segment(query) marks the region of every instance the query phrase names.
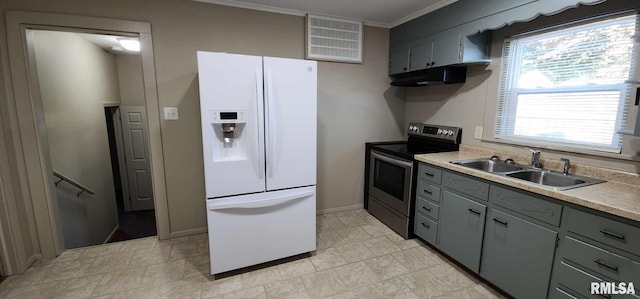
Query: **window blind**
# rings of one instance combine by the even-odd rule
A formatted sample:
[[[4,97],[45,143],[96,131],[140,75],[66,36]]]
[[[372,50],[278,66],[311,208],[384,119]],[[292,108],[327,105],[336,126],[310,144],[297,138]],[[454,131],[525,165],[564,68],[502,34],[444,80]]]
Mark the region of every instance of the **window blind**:
[[[624,126],[631,95],[631,88],[623,82],[636,74],[632,63],[637,55],[631,36],[636,35],[638,18],[635,14],[508,39],[504,42],[494,135],[495,139],[503,139],[543,145],[560,145],[583,149],[620,153],[623,137],[616,132]]]

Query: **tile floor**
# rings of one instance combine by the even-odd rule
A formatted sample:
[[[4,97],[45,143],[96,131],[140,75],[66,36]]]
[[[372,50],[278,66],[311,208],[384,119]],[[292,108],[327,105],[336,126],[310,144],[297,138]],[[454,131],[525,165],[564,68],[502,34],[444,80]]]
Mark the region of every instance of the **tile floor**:
[[[161,241],[153,237],[68,251],[55,259],[38,262],[24,274],[9,277],[0,286],[0,298],[315,298],[319,297],[342,298],[503,298],[492,289],[447,260],[418,240],[404,240],[362,209],[318,216],[317,252],[311,256],[215,280],[208,274],[209,266],[207,234]]]

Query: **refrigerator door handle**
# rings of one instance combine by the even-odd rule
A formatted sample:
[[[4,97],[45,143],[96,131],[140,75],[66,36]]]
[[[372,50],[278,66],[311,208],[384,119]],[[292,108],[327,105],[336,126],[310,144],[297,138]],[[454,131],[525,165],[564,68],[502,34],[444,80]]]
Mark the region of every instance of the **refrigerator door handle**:
[[[294,193],[283,196],[264,199],[255,200],[251,201],[229,202],[225,202],[222,199],[221,202],[212,202],[207,205],[209,210],[238,209],[246,209],[261,208],[273,206],[292,201],[298,199],[305,198],[311,196],[315,193],[315,190],[305,190],[298,192]]]
[[[261,151],[260,142],[260,126],[263,124],[259,121],[256,121],[256,132],[255,136],[256,148],[258,149],[255,153],[255,159],[253,159],[252,163],[257,163],[258,165],[256,171],[259,179],[263,179],[264,175],[264,164],[260,156]],[[260,120],[260,113],[259,105],[264,101],[261,97],[260,91],[262,90],[261,82],[262,84],[261,73],[261,69],[256,67],[255,74],[255,83],[256,91],[255,89],[256,94],[255,109],[258,120]]]
[[[275,150],[274,148],[277,141],[277,137],[276,133],[277,129],[277,123],[276,125],[277,118],[275,114],[275,110],[276,98],[273,94],[271,71],[265,68],[265,77],[266,111],[267,119],[266,123],[267,137],[265,141],[266,147],[267,148],[266,159],[268,177],[272,179],[275,165]]]

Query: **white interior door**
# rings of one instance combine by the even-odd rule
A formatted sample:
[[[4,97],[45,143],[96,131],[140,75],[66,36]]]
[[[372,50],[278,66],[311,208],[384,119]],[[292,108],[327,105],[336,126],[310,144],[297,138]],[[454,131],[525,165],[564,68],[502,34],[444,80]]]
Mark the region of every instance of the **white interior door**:
[[[205,171],[206,198],[214,198],[242,194],[261,192],[265,191],[263,104],[263,94],[262,57],[221,53],[203,52],[198,52],[198,74],[199,78],[203,147],[203,156]],[[224,142],[223,127],[219,122],[222,117],[221,113],[244,115],[243,119],[238,119],[235,127],[232,142]]]
[[[154,209],[149,152],[148,150],[145,107],[143,106],[120,106],[122,130],[124,142],[125,160],[128,180],[129,192],[129,198],[132,210],[145,210]]]
[[[275,190],[316,184],[317,104],[317,63],[313,61],[280,58],[264,57],[265,114],[266,132],[265,142],[266,152],[267,182],[267,190]]]

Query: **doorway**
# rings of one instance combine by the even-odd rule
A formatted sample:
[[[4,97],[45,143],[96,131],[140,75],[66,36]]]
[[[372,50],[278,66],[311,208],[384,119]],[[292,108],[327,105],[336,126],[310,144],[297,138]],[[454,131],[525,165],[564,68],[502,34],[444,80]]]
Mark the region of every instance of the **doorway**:
[[[17,184],[18,194],[12,201],[27,204],[25,220],[15,220],[15,225],[29,224],[32,242],[24,240],[16,242],[20,246],[34,245],[33,250],[27,252],[25,257],[17,257],[22,264],[18,271],[23,271],[38,258],[52,258],[64,252],[63,236],[55,191],[51,159],[48,149],[47,133],[42,121],[44,117],[43,106],[37,77],[38,71],[34,67],[33,46],[27,30],[55,30],[109,34],[138,37],[141,45],[140,51],[144,85],[144,98],[147,111],[147,123],[149,130],[149,150],[151,154],[152,175],[158,239],[166,239],[171,237],[168,208],[165,172],[160,124],[160,111],[155,71],[153,47],[150,23],[144,22],[63,14],[17,11],[7,11],[6,16],[6,31],[12,91],[6,98],[7,105],[14,108],[8,110],[11,127],[10,144],[14,146],[16,154],[11,175],[19,179]],[[103,113],[99,119],[104,119]]]
[[[55,180],[53,194],[56,198],[65,249],[82,247],[155,235],[157,231],[156,226],[152,184],[142,69],[139,51],[139,41],[137,37],[51,30],[27,30],[33,45],[32,69],[36,69],[43,110],[43,118],[52,170]]]
[[[148,173],[149,163],[137,161],[133,154],[140,151],[130,147],[144,144],[144,140],[136,142],[136,138],[144,137],[144,135],[131,134],[131,129],[135,130],[137,126],[132,126],[120,116],[124,113],[125,117],[132,111],[144,112],[144,106],[131,107],[107,106],[105,110],[105,118],[108,132],[109,144],[118,218],[118,229],[108,242],[115,242],[157,235],[157,233],[153,200],[153,192],[149,183],[148,175],[140,176],[135,174],[140,172],[144,174]],[[132,141],[129,145],[125,140],[125,135]]]

